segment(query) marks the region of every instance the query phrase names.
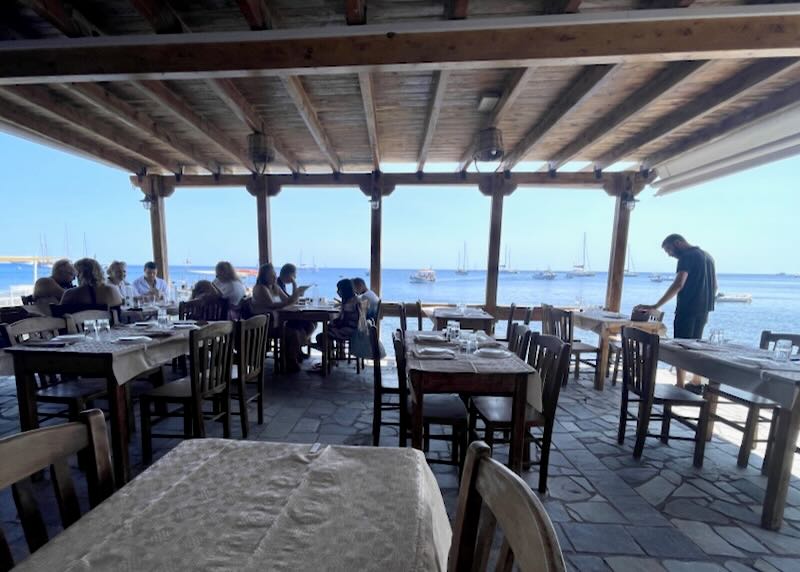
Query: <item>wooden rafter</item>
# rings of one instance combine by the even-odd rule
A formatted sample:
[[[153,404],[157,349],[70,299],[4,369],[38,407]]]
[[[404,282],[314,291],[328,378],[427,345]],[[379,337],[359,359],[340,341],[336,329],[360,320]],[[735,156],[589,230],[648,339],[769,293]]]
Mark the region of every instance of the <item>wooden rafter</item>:
[[[142,16],[146,18],[153,28],[156,33],[163,34],[181,33],[188,29],[177,13],[167,1],[163,0],[130,0],[131,3]]]
[[[351,73],[367,70],[392,71],[494,68],[506,66],[577,65],[717,59],[800,57],[800,7],[793,5],[769,6],[740,6],[735,8],[678,10],[667,18],[657,18],[658,10],[599,14],[578,14],[570,17],[570,23],[538,17],[343,27],[339,30],[324,29],[316,36],[307,30],[215,33],[196,35],[121,36],[112,40],[87,38],[9,42],[0,45],[0,83],[9,84],[152,79],[155,73],[161,80],[212,77],[240,77]]]
[[[247,22],[251,30],[265,30],[277,27],[274,13],[270,9],[265,0],[236,0],[240,11]]]
[[[645,129],[594,160],[594,168],[602,169],[625,158],[640,148],[666,136],[689,122],[702,118],[723,106],[745,95],[763,83],[791,69],[796,69],[800,65],[794,58],[784,58],[763,62],[755,62],[700,95],[695,99],[675,109]]]
[[[244,148],[237,143],[194,111],[184,100],[162,82],[158,81],[143,81],[136,84],[139,89],[153,100],[169,111],[186,125],[204,136],[238,164],[243,165],[252,170],[253,166],[251,161]]]
[[[590,66],[581,71],[575,80],[563,91],[554,98],[553,102],[519,142],[505,157],[502,163],[502,169],[509,170],[522,160],[548,132],[562,119],[579,108],[584,103],[611,78],[612,72],[617,66]]]
[[[536,68],[527,67],[513,71],[503,90],[502,95],[490,116],[484,124],[484,127],[496,127],[510,109],[522,90],[533,75]],[[456,171],[462,171],[466,169],[472,161],[473,153],[473,144],[472,141],[462,155]]]
[[[41,17],[46,20],[56,29],[68,37],[74,38],[88,36],[99,36],[103,33],[82,13],[73,5],[64,3],[62,0],[26,0],[26,3]]]
[[[366,24],[366,14],[367,0],[345,0],[345,16],[347,25],[362,25]]]
[[[104,144],[135,157],[144,164],[157,166],[166,171],[175,173],[180,171],[179,167],[172,161],[153,149],[151,144],[146,142],[140,143],[131,143],[126,133],[119,130],[105,121],[92,118],[68,105],[48,88],[43,86],[16,86],[0,88],[0,94],[21,104],[27,104],[48,115],[61,119],[69,124],[71,128],[80,132],[89,138],[101,140]]]
[[[360,89],[365,115],[365,121],[368,133],[373,161],[373,170],[380,170],[380,148],[378,134],[378,129],[377,114],[374,93],[372,75],[368,72],[361,72],[359,75],[359,81]]]
[[[579,12],[581,0],[545,0],[543,10],[545,14],[552,14],[575,13]]]
[[[707,68],[707,62],[698,61],[694,62],[680,62],[671,64],[624,100],[612,110],[596,121],[552,156],[548,163],[548,169],[556,170],[572,159],[577,157],[585,149],[613,131],[617,127],[647,106],[679,85],[688,78]]]
[[[438,71],[434,73],[432,85],[433,87],[428,109],[424,132],[423,141],[418,154],[417,167],[417,171],[423,171],[429,150],[432,143],[436,127],[443,102],[449,76],[449,72],[445,71]]]
[[[300,79],[295,76],[281,78],[285,87],[297,110],[318,146],[320,150],[326,158],[334,172],[341,172],[341,163],[331,142],[321,123],[312,103]]]
[[[445,18],[450,20],[465,19],[468,17],[468,8],[469,0],[445,0]]]
[[[15,105],[5,101],[0,107],[0,121],[14,128],[43,142],[72,150],[83,156],[88,156],[94,159],[117,167],[130,172],[141,174],[146,173],[146,166],[128,156],[117,152],[107,146],[77,135],[74,131],[63,129],[50,120],[30,115]]]
[[[800,82],[797,82],[778,92],[773,94],[753,105],[723,119],[719,122],[707,126],[667,146],[652,154],[643,161],[643,166],[651,168],[697,147],[725,136],[769,116],[780,112],[785,109],[796,106],[800,100]]]

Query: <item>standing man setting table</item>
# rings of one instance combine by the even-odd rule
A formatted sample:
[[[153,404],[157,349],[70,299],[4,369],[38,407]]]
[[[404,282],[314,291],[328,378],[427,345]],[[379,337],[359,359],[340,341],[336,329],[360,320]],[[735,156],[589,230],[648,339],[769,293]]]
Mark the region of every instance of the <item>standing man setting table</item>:
[[[641,305],[636,307],[647,309],[658,309],[677,295],[673,336],[675,338],[702,339],[709,312],[714,311],[717,286],[714,260],[709,254],[698,247],[691,245],[682,235],[672,233],[663,240],[662,247],[669,256],[678,259],[675,280],[655,305]],[[701,378],[694,373],[686,389],[697,394],[702,394]],[[677,387],[684,387],[684,370],[676,369]]]

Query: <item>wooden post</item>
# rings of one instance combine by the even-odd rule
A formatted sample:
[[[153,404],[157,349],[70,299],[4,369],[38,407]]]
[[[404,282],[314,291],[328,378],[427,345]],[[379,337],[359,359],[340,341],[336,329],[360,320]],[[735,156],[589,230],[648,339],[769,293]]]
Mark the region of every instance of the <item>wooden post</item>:
[[[150,208],[151,236],[153,252],[153,260],[156,264],[158,276],[167,281],[169,280],[168,256],[165,215],[165,198],[171,195],[174,190],[174,185],[168,183],[165,177],[159,176],[147,176],[142,189],[150,200]]]
[[[269,186],[267,176],[254,176],[248,184],[246,188],[251,195],[256,197],[258,240],[258,254],[259,266],[268,263],[272,261],[272,249],[270,215],[270,199]]]
[[[487,267],[487,273],[485,295],[485,309],[491,313],[496,309],[498,289],[503,203],[504,196],[509,194],[515,190],[516,185],[507,180],[503,174],[487,175],[479,184],[480,192],[491,197],[491,207]]]
[[[607,282],[607,290],[605,304],[606,309],[615,312],[620,310],[623,287],[624,275],[631,210],[628,206],[633,204],[634,197],[644,186],[642,182],[636,181],[627,176],[621,175],[612,178],[605,187],[606,191],[611,195],[616,197],[614,216],[614,222],[611,246]]]
[[[370,202],[371,210],[371,224],[370,229],[371,233],[370,252],[370,288],[376,295],[381,296],[382,248],[381,244],[382,236],[382,196],[380,190],[374,188]]]

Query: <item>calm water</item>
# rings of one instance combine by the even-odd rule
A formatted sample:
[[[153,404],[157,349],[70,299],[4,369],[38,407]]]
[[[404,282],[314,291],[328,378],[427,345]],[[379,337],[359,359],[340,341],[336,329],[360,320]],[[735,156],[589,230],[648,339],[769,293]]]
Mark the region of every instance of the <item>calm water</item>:
[[[786,331],[800,331],[800,278],[784,276],[720,274],[718,278],[720,290],[726,293],[749,293],[754,297],[751,304],[721,303],[711,315],[707,328],[721,328],[732,341],[757,345],[761,330]],[[521,271],[517,274],[501,274],[498,299],[500,304],[537,305],[542,303],[563,304],[601,305],[605,299],[606,276],[603,272],[591,277],[566,279],[562,272],[552,281],[534,280],[532,271]],[[384,300],[413,302],[418,299],[428,302],[479,303],[484,302],[485,272],[472,271],[467,275],[458,275],[453,271],[437,270],[437,281],[432,284],[411,284],[408,279],[413,270],[388,269],[383,272],[383,296]],[[315,272],[310,269],[299,269],[299,284],[314,284],[308,295],[334,297],[336,283],[340,278],[360,276],[369,282],[365,268],[351,269],[322,268]],[[628,313],[636,303],[654,303],[667,288],[670,282],[653,283],[646,273],[635,277],[625,277],[622,311]],[[32,281],[32,268],[26,265],[0,264],[0,295],[7,295],[12,285],[29,285]],[[173,266],[170,270],[172,281],[190,284],[210,276],[211,267],[191,266]],[[665,307],[665,321],[670,327],[674,316],[674,300]],[[245,277],[245,283],[252,285],[255,278]],[[137,276],[131,272],[130,280]],[[385,324],[389,329],[395,324]]]

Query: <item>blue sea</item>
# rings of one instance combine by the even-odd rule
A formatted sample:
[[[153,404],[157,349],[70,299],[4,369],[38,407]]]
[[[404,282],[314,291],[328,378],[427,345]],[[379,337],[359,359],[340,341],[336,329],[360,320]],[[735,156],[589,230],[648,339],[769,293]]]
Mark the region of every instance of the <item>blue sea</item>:
[[[775,275],[719,274],[718,280],[720,291],[730,294],[745,293],[752,295],[752,303],[719,303],[709,319],[706,334],[713,328],[722,329],[729,340],[756,346],[762,330],[800,332],[800,277]],[[598,272],[595,276],[568,279],[563,272],[557,272],[557,278],[551,281],[533,279],[534,271],[520,271],[515,274],[501,272],[497,302],[506,305],[514,302],[519,306],[529,306],[547,303],[558,305],[601,306],[605,301],[606,274]],[[389,301],[458,303],[483,304],[486,276],[485,271],[470,271],[468,275],[459,275],[453,270],[436,270],[437,280],[431,284],[414,284],[408,281],[413,269],[384,269],[382,276],[382,299]],[[300,268],[298,274],[298,284],[313,285],[308,296],[332,298],[335,294],[335,284],[340,278],[360,276],[370,283],[366,268]],[[665,282],[651,282],[648,274],[642,273],[635,277],[625,277],[621,310],[627,314],[637,303],[655,303],[669,285],[672,275],[664,272]],[[8,295],[11,285],[32,284],[32,269],[30,265],[0,264],[0,296]],[[204,266],[170,266],[170,276],[174,283],[187,285],[213,276],[213,268]],[[670,332],[674,313],[674,300],[664,307]],[[138,265],[130,264],[129,281],[135,278]],[[244,277],[245,284],[252,286],[255,277]],[[389,319],[384,331],[397,326]]]

